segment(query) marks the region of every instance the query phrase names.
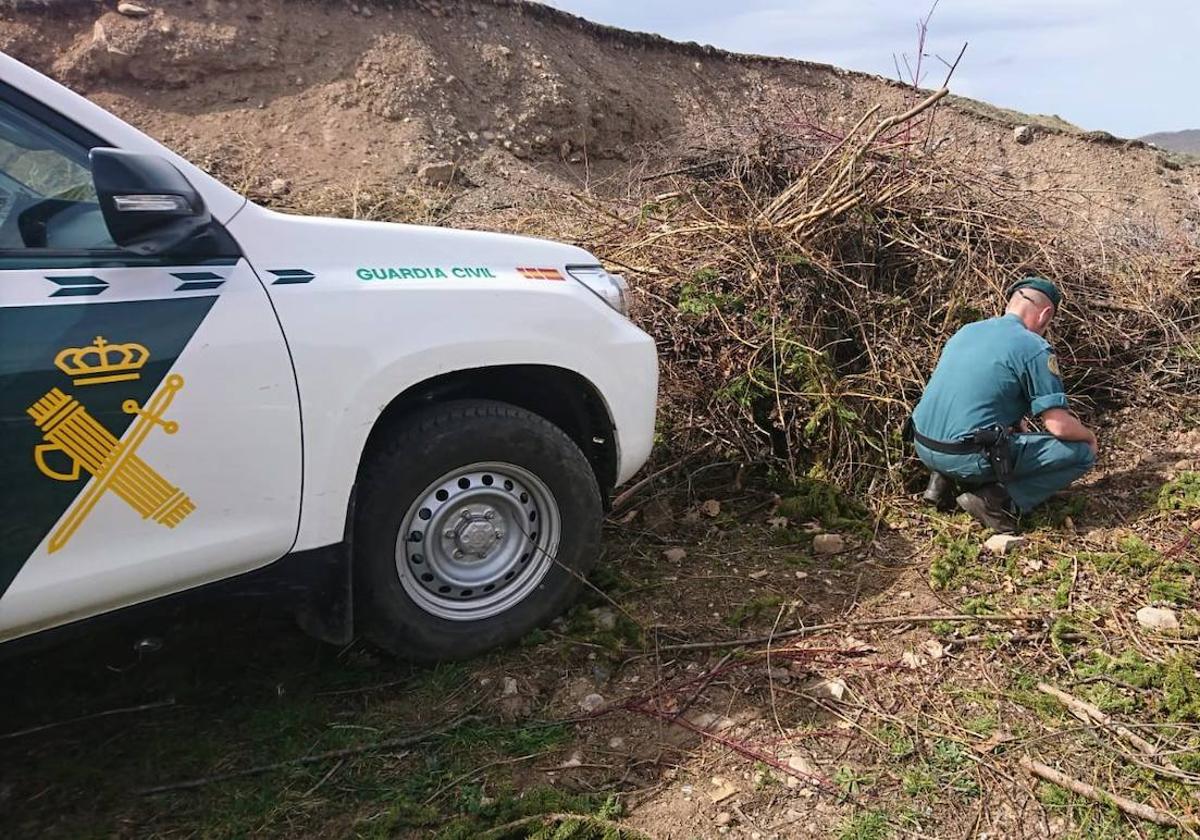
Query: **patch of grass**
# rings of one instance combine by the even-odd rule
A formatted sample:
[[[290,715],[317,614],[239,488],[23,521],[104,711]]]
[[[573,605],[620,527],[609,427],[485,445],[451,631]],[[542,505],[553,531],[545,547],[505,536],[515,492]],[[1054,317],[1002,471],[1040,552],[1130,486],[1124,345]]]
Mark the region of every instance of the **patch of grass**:
[[[979,737],[983,738],[992,734],[997,725],[997,718],[992,714],[988,713],[984,713],[972,717],[964,722],[964,728]]]
[[[915,743],[906,731],[899,727],[888,724],[880,727],[876,731],[876,736],[887,745],[892,758],[905,758],[915,753]]]
[[[936,793],[938,789],[938,783],[933,774],[926,767],[916,767],[908,769],[901,777],[901,786],[906,796],[915,797]]]
[[[892,835],[887,814],[877,810],[869,810],[857,813],[845,819],[839,826],[837,836],[838,840],[884,840]]]
[[[1157,507],[1161,510],[1167,511],[1182,510],[1192,510],[1200,508],[1200,472],[1186,471],[1181,473],[1173,480],[1165,484],[1159,491],[1157,499]]]
[[[965,747],[954,741],[940,738],[934,741],[930,756],[930,764],[937,772],[944,786],[963,796],[973,797],[980,793],[979,785],[970,773],[974,765]]]
[[[848,766],[843,766],[838,769],[833,778],[835,784],[846,793],[855,797],[875,784],[876,778],[872,775]]]

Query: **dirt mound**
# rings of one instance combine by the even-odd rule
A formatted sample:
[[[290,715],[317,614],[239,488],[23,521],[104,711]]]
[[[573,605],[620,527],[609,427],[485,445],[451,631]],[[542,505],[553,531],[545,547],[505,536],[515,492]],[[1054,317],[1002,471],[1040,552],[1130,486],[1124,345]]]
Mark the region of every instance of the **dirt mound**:
[[[441,158],[459,162],[468,183],[488,187],[486,200],[466,200],[471,211],[525,204],[537,189],[587,186],[628,171],[630,162],[676,159],[697,143],[707,148],[751,136],[764,121],[802,135],[838,130],[877,102],[892,111],[912,98],[912,92],[885,80],[817,64],[735,55],[595,25],[531,2],[418,2],[358,4],[305,0],[252,2],[158,0],[145,18],[120,15],[110,3],[16,4],[22,11],[1,8],[0,48],[75,88],[178,149],[209,164],[239,188],[252,190],[280,177],[304,186],[333,183],[384,183],[410,179],[422,163]],[[939,118],[940,147],[1007,176],[1032,191],[1085,190],[1095,199],[1081,211],[1089,221],[1138,223],[1194,239],[1200,227],[1200,175],[1138,142],[1083,136],[1029,118],[1036,128],[1017,142],[1012,113],[957,100]]]

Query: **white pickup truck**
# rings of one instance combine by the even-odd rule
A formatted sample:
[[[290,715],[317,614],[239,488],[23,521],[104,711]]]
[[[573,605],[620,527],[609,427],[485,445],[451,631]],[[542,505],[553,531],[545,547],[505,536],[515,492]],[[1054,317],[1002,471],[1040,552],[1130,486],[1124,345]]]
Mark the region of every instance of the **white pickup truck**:
[[[461,658],[517,638],[565,609],[597,555],[605,501],[649,456],[655,419],[657,363],[653,341],[626,319],[624,282],[579,248],[530,238],[424,227],[290,216],[259,207],[113,115],[6,55],[0,54],[0,643],[271,566],[287,569],[300,590],[301,623],[318,637],[341,643],[360,633],[396,654],[421,659]]]

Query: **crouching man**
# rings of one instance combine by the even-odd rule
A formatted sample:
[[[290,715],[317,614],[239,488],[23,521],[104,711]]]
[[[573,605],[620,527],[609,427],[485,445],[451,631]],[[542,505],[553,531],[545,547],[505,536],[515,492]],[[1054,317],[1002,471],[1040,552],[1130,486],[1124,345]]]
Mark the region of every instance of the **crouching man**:
[[[947,343],[912,417],[916,453],[933,474],[925,498],[933,502],[950,492],[955,482],[964,488],[956,503],[982,524],[999,532],[1014,532],[1018,518],[1094,467],[1097,450],[1097,436],[1067,410],[1067,400],[1055,355],[1044,335],[1061,302],[1061,292],[1046,278],[1029,277],[1012,286],[1005,315],[963,326]],[[1039,417],[1048,434],[1030,433],[1025,417]]]

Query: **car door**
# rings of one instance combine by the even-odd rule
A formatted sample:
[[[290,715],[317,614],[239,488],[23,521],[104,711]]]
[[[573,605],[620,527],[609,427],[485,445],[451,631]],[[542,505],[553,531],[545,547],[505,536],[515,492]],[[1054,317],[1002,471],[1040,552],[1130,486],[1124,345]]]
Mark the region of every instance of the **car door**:
[[[298,527],[301,474],[300,418],[294,374],[279,323],[261,283],[231,240],[215,251],[145,257],[119,250],[109,238],[91,181],[88,150],[105,142],[11,89],[0,86],[0,641],[256,568],[287,553]]]

